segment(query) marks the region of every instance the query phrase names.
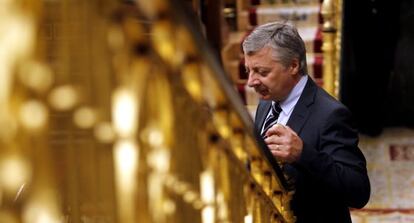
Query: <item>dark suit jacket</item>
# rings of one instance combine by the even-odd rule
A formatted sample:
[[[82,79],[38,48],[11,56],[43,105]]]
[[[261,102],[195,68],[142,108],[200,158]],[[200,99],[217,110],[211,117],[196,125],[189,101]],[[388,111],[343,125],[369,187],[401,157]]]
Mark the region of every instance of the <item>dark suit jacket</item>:
[[[303,141],[303,150],[299,161],[285,167],[288,174],[295,179],[295,191],[291,203],[291,207],[297,219],[297,223],[334,223],[351,222],[349,211],[348,207],[361,208],[368,202],[370,194],[370,184],[367,174],[365,158],[358,147],[358,132],[351,126],[350,113],[347,108],[315,84],[309,77],[303,92],[291,115],[287,125],[295,131]],[[256,128],[260,129],[271,105],[271,101],[261,101],[258,107],[255,120]]]

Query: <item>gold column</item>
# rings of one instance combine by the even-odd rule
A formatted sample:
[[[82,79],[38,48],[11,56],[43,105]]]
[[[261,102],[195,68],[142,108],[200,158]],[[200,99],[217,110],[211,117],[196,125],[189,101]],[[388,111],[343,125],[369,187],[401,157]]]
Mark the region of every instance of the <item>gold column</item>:
[[[322,4],[321,11],[324,20],[323,27],[323,44],[322,46],[324,62],[323,63],[323,86],[325,90],[333,96],[338,97],[339,91],[339,78],[341,43],[342,10],[342,0],[324,0]]]

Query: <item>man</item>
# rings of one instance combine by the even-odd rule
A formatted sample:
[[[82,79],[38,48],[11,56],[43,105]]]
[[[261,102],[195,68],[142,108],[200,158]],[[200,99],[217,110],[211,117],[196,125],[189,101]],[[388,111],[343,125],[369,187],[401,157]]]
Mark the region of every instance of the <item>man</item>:
[[[246,68],[249,75],[248,86],[253,87],[260,97],[260,102],[256,112],[255,123],[269,149],[275,158],[285,163],[284,168],[290,177],[294,178],[295,191],[291,203],[291,207],[297,219],[297,223],[334,223],[351,222],[349,207],[361,208],[368,202],[370,194],[370,186],[366,168],[366,161],[358,146],[358,134],[350,124],[350,113],[348,109],[315,84],[307,74],[306,55],[305,45],[295,28],[289,24],[276,22],[259,26],[244,40],[243,47]]]

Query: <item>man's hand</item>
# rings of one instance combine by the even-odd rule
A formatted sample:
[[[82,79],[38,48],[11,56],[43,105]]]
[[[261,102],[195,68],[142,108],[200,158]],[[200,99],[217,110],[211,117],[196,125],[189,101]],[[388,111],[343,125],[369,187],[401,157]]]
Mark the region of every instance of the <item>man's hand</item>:
[[[278,124],[276,124],[269,129],[266,133],[265,141],[268,147],[272,153],[274,157],[275,157],[279,160],[289,163],[299,160],[303,147],[303,142],[299,136],[289,127]]]

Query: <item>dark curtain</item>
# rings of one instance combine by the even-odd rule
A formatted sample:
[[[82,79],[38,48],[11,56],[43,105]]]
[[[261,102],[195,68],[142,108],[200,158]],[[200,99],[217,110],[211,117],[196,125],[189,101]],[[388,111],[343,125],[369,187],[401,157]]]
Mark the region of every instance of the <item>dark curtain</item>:
[[[387,104],[391,109],[387,118],[387,124],[390,126],[395,126],[414,127],[414,0],[406,0],[401,3],[398,25],[400,35],[399,36],[397,41],[394,64],[394,71],[391,76],[389,87],[389,92],[387,100]]]
[[[394,65],[397,42],[400,37],[400,25],[399,13],[401,4],[400,0],[344,0],[343,11],[342,52],[340,88],[340,97],[342,102],[352,111],[359,130],[361,133],[373,136],[380,134],[384,126],[398,124],[389,113],[389,106],[391,75],[394,71]]]

